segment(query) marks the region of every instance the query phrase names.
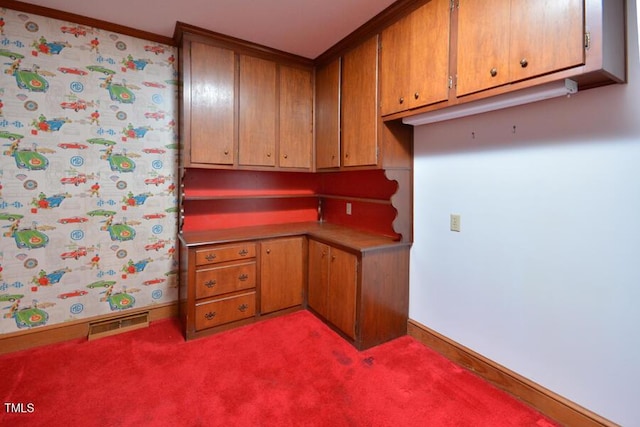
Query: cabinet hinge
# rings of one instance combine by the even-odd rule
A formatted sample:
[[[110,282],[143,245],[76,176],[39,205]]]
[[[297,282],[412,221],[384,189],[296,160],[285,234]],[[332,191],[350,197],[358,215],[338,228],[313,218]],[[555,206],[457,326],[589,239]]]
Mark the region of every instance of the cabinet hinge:
[[[455,0],[450,0],[450,10],[453,11],[454,11],[455,7]]]
[[[586,32],[585,35],[585,49],[588,50],[590,49],[591,43],[591,39],[590,32]]]
[[[451,89],[454,87],[454,81],[453,76],[450,75],[449,77],[448,84],[448,88]]]

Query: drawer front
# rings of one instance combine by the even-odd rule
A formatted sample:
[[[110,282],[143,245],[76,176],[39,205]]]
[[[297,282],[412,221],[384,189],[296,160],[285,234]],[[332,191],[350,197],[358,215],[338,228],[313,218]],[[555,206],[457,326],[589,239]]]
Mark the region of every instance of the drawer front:
[[[231,297],[199,304],[196,305],[195,316],[195,324],[196,330],[200,330],[255,316],[255,309],[256,299],[255,292],[251,292]]]
[[[251,242],[241,244],[212,247],[196,250],[196,266],[205,265],[230,261],[253,258],[255,257],[256,249],[256,243]]]
[[[196,299],[204,298],[245,289],[255,288],[256,284],[256,263],[254,261],[246,263],[234,264],[225,266],[199,269],[196,271],[195,278]]]

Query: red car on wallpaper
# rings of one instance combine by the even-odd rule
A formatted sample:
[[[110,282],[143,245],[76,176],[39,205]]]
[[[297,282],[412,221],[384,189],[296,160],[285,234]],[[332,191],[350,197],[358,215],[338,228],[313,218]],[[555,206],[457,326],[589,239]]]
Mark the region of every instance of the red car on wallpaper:
[[[87,32],[86,29],[83,28],[79,26],[63,26],[59,29],[61,29],[62,33],[72,34],[76,37],[82,36],[86,36]]]
[[[144,182],[145,184],[150,185],[159,185],[165,183],[165,177],[161,176],[157,176],[159,177],[149,178],[145,179]]]
[[[59,143],[58,146],[59,147],[63,149],[84,149],[88,148],[88,146],[84,144],[78,143]]]
[[[74,223],[83,223],[88,221],[88,218],[75,216],[76,217],[68,217],[59,219],[58,222],[63,224]]]
[[[85,71],[77,68],[65,67],[58,67],[58,71],[62,72],[64,74],[74,74],[83,76],[88,74],[89,73]]]
[[[144,48],[145,51],[151,52],[157,55],[165,52],[165,51],[164,47],[155,45],[157,46],[146,45]]]
[[[166,152],[166,150],[159,148],[146,148],[142,149],[143,152],[149,154],[162,154]]]
[[[87,250],[85,247],[81,247],[73,251],[62,253],[61,256],[62,259],[68,259],[72,258],[77,260],[78,259],[83,256],[87,256]]]
[[[161,283],[165,281],[167,279],[161,278],[156,278],[154,279],[148,280],[143,282],[143,285],[147,286]]]
[[[147,251],[151,250],[155,250],[157,251],[165,247],[165,242],[163,241],[159,241],[154,243],[146,245],[145,245],[144,249]]]
[[[143,215],[143,218],[148,220],[151,219],[160,219],[166,217],[166,214],[162,213],[154,213],[150,214],[147,214]]]
[[[77,112],[80,110],[86,110],[87,106],[86,102],[81,100],[73,102],[64,102],[60,103],[60,106],[64,109],[71,109]]]
[[[62,299],[66,299],[71,297],[82,296],[83,296],[89,293],[88,292],[83,290],[76,290],[71,292],[65,293],[58,295],[58,298]]]
[[[145,113],[145,115],[146,118],[151,118],[156,120],[160,120],[165,118],[165,113],[163,112],[149,112]]]
[[[86,175],[82,174],[79,174],[79,175],[71,177],[64,177],[60,179],[61,184],[72,184],[76,186],[77,186],[82,183],[86,183],[87,181]]]

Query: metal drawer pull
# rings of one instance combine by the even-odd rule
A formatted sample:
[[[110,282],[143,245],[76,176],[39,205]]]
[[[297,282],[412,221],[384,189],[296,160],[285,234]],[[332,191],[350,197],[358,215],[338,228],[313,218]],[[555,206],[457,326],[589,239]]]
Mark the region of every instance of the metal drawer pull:
[[[207,254],[205,257],[207,261],[211,261],[215,259],[216,259],[217,255],[215,254]]]
[[[210,321],[211,320],[216,316],[216,312],[209,312],[204,315],[204,316],[206,319]]]
[[[246,256],[248,253],[249,252],[245,249],[243,249],[237,253],[241,256]]]
[[[206,282],[205,281],[205,286],[208,286],[206,287],[211,288],[216,285],[217,281],[215,280],[210,280]]]
[[[246,304],[240,304],[242,305],[238,306],[238,310],[242,312],[244,312],[250,307]]]
[[[243,281],[244,281],[248,280],[249,276],[247,274],[243,274],[238,277],[238,280]]]

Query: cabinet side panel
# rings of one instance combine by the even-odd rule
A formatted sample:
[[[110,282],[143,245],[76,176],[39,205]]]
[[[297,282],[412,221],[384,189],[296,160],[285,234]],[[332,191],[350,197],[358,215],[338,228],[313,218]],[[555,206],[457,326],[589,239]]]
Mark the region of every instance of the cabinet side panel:
[[[409,278],[409,245],[383,250],[363,253],[362,260],[362,276],[359,311],[359,322],[360,328],[358,341],[360,349],[368,348],[401,336],[406,335],[408,316]]]

